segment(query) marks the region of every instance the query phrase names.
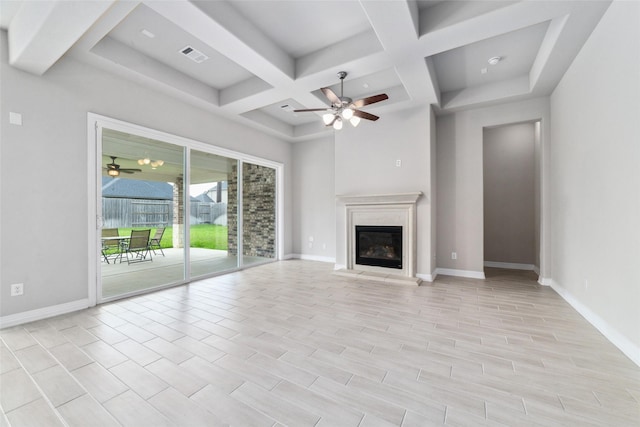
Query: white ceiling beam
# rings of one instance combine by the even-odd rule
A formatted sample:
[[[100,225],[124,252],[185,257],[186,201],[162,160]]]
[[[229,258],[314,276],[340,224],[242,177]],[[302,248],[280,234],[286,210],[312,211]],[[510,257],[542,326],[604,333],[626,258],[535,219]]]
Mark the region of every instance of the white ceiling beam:
[[[416,3],[411,1],[361,1],[362,6],[376,34],[385,50],[391,58],[398,76],[412,98],[418,102],[430,103],[438,103],[440,97],[437,80],[435,81],[435,73],[430,72],[424,57],[417,56],[413,53],[418,42],[418,33],[419,13]]]
[[[444,1],[429,8],[422,10],[419,17],[419,35],[422,36],[428,33],[439,30],[472,20],[480,16],[511,5],[517,3],[516,1]]]
[[[366,31],[341,42],[334,44],[302,57],[296,60],[296,78],[301,79],[315,74],[324,73],[333,68],[338,67],[347,62],[360,60],[364,58],[374,57],[387,56],[379,40],[374,31]]]
[[[601,1],[584,4],[577,2],[570,2],[573,11],[565,17],[552,21],[541,49],[546,48],[545,52],[539,52],[531,72],[531,91],[535,94],[547,94],[551,92],[569,67],[582,47],[584,43],[575,43],[576,40],[586,40],[594,29],[609,6],[611,1]]]
[[[218,1],[192,3],[183,1],[178,2],[170,1],[146,1],[145,5],[191,34],[217,51],[273,87],[293,81],[295,71],[295,64],[293,59],[284,51],[262,33],[251,23],[226,2]]]
[[[491,9],[479,15],[462,20],[445,27],[440,27],[421,36],[419,40],[420,52],[426,57],[471,44],[475,42],[502,35],[556,18],[570,13],[571,9],[567,4],[572,2],[551,2],[545,3],[545,7],[540,7],[539,2],[524,1],[526,2],[508,3],[495,2],[501,7]],[[467,2],[451,2],[455,3],[469,3]]]
[[[549,59],[561,36],[563,29],[568,21],[569,15],[565,15],[552,21],[546,31],[545,36],[529,73],[530,86],[530,90],[534,90],[539,81],[545,66],[549,64]]]
[[[103,39],[129,15],[141,2],[140,0],[129,0],[127,1],[118,1],[102,15],[100,19],[95,22],[86,32],[83,36],[73,47],[69,53],[79,59],[82,57]]]
[[[253,122],[269,128],[287,136],[292,138],[294,130],[294,127],[263,112],[258,110],[255,110],[242,114],[242,116],[253,121]]]
[[[62,57],[105,12],[111,7],[115,0],[87,1],[59,1],[23,1],[20,7],[9,24],[9,63],[19,69],[41,76]]]
[[[405,0],[389,1],[373,1],[359,0],[377,36],[385,50],[389,51],[400,50],[408,43],[414,44],[418,37],[418,10],[416,5]]]
[[[302,91],[295,85],[295,60],[261,32],[250,22],[227,3],[218,1],[193,3],[181,2],[147,1],[145,5],[180,27],[256,76],[263,84],[257,84],[256,80],[223,90],[220,107],[231,114],[241,114],[250,112],[264,106],[266,102],[275,103],[291,97],[305,105],[314,103],[315,99],[308,91]],[[293,96],[284,96],[284,94],[293,92]],[[240,97],[241,92],[245,97]]]

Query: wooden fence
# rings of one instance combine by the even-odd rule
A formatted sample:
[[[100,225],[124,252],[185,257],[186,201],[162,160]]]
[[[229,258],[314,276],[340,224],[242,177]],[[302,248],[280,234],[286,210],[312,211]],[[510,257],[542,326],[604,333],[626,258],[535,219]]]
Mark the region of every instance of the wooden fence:
[[[170,226],[173,222],[173,202],[169,200],[157,200],[110,198],[102,198],[103,228],[128,228]],[[191,224],[222,222],[226,225],[226,219],[227,207],[226,203],[216,203],[190,202],[190,208],[191,212],[190,219]]]

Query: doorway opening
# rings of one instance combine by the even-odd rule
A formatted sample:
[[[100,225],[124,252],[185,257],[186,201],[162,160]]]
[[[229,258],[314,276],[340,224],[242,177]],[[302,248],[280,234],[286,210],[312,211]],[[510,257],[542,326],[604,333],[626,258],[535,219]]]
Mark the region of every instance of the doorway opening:
[[[483,135],[484,267],[522,270],[532,270],[539,274],[540,258],[541,142],[540,121],[530,121],[483,128]]]

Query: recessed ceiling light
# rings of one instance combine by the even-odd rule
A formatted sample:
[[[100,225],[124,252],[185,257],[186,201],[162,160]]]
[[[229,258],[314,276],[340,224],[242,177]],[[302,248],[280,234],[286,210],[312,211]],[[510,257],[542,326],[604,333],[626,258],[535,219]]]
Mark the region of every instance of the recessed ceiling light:
[[[486,74],[488,71],[487,67],[483,67],[483,69],[482,67],[480,71],[481,73],[482,74]]]
[[[488,63],[491,65],[495,65],[499,63],[500,62],[502,58],[500,56],[496,56],[489,59],[488,58]]]
[[[368,83],[364,83],[363,86],[363,88],[367,89],[368,87],[369,89],[369,84]]]
[[[144,35],[149,38],[154,38],[155,36],[156,35],[146,29],[142,29],[141,32]]]

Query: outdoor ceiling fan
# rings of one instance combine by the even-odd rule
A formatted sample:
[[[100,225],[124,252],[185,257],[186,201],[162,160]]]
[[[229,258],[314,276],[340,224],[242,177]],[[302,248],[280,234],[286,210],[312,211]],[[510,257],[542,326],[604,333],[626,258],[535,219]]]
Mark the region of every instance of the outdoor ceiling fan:
[[[109,176],[115,177],[119,176],[121,172],[129,174],[133,174],[135,172],[141,172],[141,169],[133,168],[122,168],[117,164],[115,162],[118,157],[112,156],[108,156],[112,159],[112,163],[106,164],[106,169]]]
[[[301,109],[294,110],[294,112],[309,112],[328,111],[322,117],[326,126],[333,126],[334,129],[339,130],[343,127],[343,120],[348,120],[354,127],[358,125],[361,119],[376,121],[379,117],[369,113],[360,110],[361,107],[382,101],[388,99],[388,95],[384,93],[364,98],[354,101],[350,98],[343,95],[343,82],[348,73],[341,70],[338,74],[340,81],[340,98],[329,87],[321,88],[321,90],[331,103],[331,108]]]

